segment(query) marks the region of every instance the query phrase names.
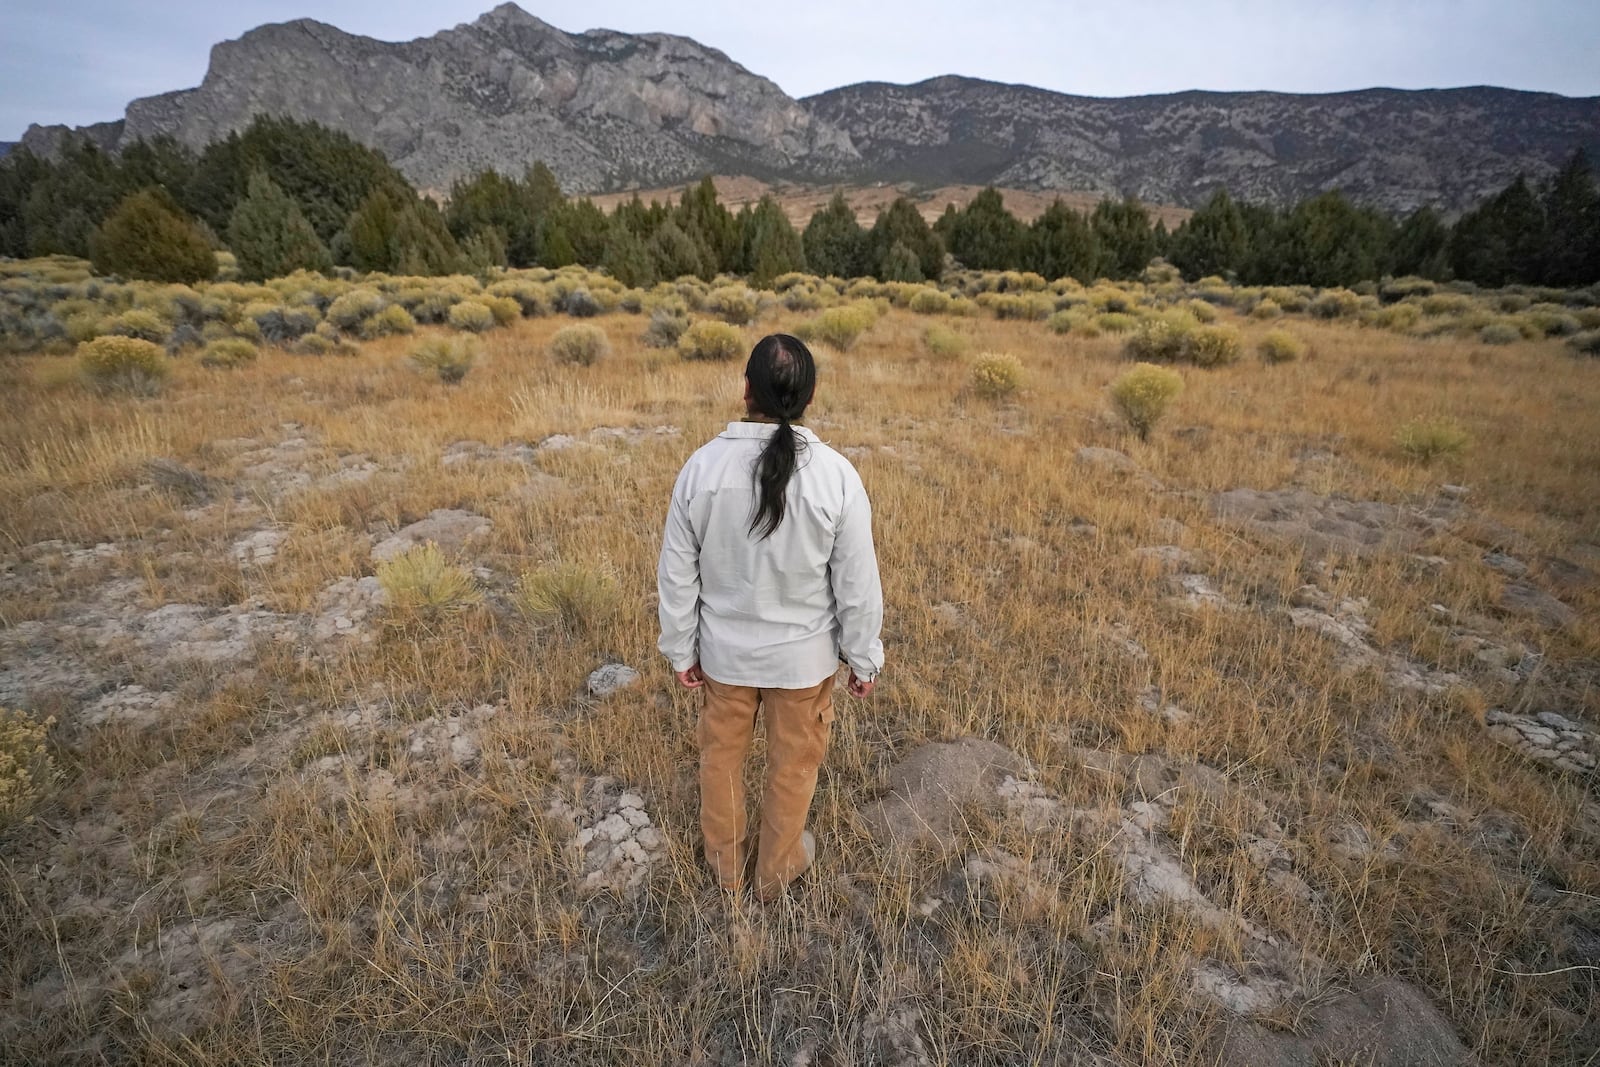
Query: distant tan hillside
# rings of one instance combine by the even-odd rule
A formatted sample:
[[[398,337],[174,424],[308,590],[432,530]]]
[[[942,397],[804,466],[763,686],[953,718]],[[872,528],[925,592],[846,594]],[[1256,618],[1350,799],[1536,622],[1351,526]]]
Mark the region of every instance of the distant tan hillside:
[[[910,182],[819,186],[780,182],[771,183],[747,176],[717,175],[713,177],[720,202],[735,210],[770,193],[781,203],[794,226],[802,229],[836,192],[843,192],[862,224],[870,227],[879,212],[901,194],[914,199],[930,223],[940,216],[948,203],[962,208],[984,188],[978,185],[949,185],[919,192]],[[1099,194],[1000,189],[1006,208],[1022,220],[1031,223],[1057,198],[1078,212],[1090,212],[1103,198]],[[591,198],[607,212],[637,194],[646,204],[652,200],[677,202],[685,186],[624,191]],[[1171,230],[1191,215],[1191,210],[1171,205],[1151,204],[1150,212]]]

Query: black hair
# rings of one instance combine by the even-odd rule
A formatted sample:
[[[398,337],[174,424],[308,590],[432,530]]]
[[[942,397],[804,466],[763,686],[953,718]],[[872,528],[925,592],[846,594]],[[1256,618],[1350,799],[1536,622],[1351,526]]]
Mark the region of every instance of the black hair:
[[[796,468],[799,454],[806,444],[790,423],[802,417],[813,396],[816,379],[815,358],[804,343],[789,334],[772,334],[755,344],[745,370],[752,409],[761,415],[778,420],[779,425],[762,450],[754,471],[760,497],[749,530],[763,540],[775,532],[786,514],[786,487]]]

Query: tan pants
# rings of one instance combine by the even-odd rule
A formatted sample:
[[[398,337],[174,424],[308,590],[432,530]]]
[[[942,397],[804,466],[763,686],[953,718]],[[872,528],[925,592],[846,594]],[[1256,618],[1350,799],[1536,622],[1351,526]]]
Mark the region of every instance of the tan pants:
[[[809,866],[802,839],[833,719],[832,678],[806,690],[776,689],[729,685],[707,678],[704,702],[697,728],[700,757],[701,820],[706,859],[722,888],[733,890],[742,886],[745,861],[746,816],[743,765],[752,741],[757,710],[765,709],[768,757],[755,878],[756,894],[766,900],[774,899]]]

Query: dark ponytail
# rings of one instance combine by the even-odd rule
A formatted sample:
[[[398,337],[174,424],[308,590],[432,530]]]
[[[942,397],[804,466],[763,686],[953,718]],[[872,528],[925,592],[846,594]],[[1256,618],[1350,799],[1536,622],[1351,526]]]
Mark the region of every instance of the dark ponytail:
[[[786,512],[786,488],[806,444],[790,423],[802,417],[814,393],[816,375],[814,358],[804,343],[788,334],[773,334],[762,339],[753,350],[745,370],[752,412],[778,420],[779,425],[763,448],[754,470],[759,500],[748,530],[762,540],[770,536],[780,525]]]

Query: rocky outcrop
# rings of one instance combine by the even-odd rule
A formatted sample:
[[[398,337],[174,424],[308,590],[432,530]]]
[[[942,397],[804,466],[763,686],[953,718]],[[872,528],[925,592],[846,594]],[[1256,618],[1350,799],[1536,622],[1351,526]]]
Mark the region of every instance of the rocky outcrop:
[[[1126,98],[1090,98],[948,75],[908,86],[862,82],[805,99],[814,115],[848,133],[873,178],[938,184],[965,183],[1134,195],[1148,201],[1196,207],[1220,185],[1239,199],[1285,204],[1336,187],[1358,200],[1396,211],[1429,204],[1454,212],[1472,205],[1507,185],[1521,171],[1533,178],[1550,172],[1581,145],[1592,145],[1600,128],[1600,98],[1579,99],[1485,87],[1422,91],[1378,89],[1321,95],[1201,92]]]
[[[321,122],[380,150],[416,184],[443,190],[459,175],[490,167],[515,175],[535,161],[545,161],[569,191],[587,192],[634,183],[663,183],[694,178],[711,171],[832,173],[857,159],[847,136],[812,115],[770,81],[691,39],[665,34],[632,35],[601,29],[570,35],[507,3],[473,21],[427,38],[393,43],[357,36],[311,19],[265,25],[215,47],[200,87],[132,101],[123,122],[90,128],[107,149],[165,133],[196,148],[244,127],[259,113]],[[23,142],[36,151],[50,151],[65,129],[31,127]]]
[[[1414,91],[1379,89],[1323,95],[1194,92],[1130,98],[1088,98],[949,75],[909,86],[862,82],[798,101],[715,49],[669,34],[565,33],[507,2],[466,25],[407,42],[374,41],[310,19],[266,25],[215,46],[201,86],[132,101],[123,119],[82,128],[30,126],[21,143],[38,154],[52,154],[66,136],[82,136],[109,150],[164,133],[197,148],[268,114],[321,122],[382,151],[413,183],[442,192],[456,177],[490,167],[515,175],[543,160],[571,193],[667,185],[714,173],[792,180],[994,184],[1021,189],[1139,196],[1151,202],[1197,207],[1219,185],[1245,200],[1287,203],[1333,187],[1380,207],[1403,211],[1427,203],[1452,212],[1474,204],[1524,172],[1534,179],[1550,172],[1579,146],[1600,144],[1600,100],[1490,88]]]

